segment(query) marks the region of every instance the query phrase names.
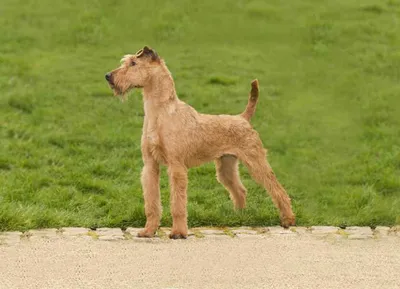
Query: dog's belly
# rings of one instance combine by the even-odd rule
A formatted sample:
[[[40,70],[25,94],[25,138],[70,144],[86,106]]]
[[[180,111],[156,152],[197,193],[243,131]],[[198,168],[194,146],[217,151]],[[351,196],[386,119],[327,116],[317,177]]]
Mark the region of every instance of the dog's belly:
[[[202,157],[196,156],[197,157],[187,158],[185,161],[185,165],[189,168],[193,167],[197,167],[209,162],[210,162],[216,159],[216,158],[211,157],[207,156]]]
[[[221,144],[209,145],[211,144],[206,144],[189,153],[186,157],[185,161],[186,167],[196,167],[206,163],[211,162],[224,155],[235,155],[236,151],[230,146]]]

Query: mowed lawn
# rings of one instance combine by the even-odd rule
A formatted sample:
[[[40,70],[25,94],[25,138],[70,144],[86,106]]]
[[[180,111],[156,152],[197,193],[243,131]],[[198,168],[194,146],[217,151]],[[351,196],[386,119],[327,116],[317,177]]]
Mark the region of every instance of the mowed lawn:
[[[0,4],[0,230],[23,230],[33,228],[71,226],[112,227],[143,226],[145,222],[140,176],[142,166],[140,139],[143,116],[141,92],[136,91],[129,95],[129,101],[124,103],[113,97],[104,79],[104,74],[119,65],[119,60],[124,54],[136,52],[145,45],[151,46],[165,59],[175,79],[178,96],[201,112],[215,114],[235,114],[243,111],[252,79],[259,78],[261,93],[256,113],[252,121],[269,152],[269,160],[278,178],[290,194],[299,225],[400,225],[400,0],[368,0],[240,1],[220,0],[189,1],[73,0],[64,1],[2,0]],[[240,168],[243,181],[248,190],[247,209],[235,213],[227,191],[216,181],[214,164],[190,170],[188,196],[189,226],[279,225],[278,213],[264,190],[253,182],[244,167]],[[163,210],[162,226],[170,226],[169,191],[166,173],[163,168],[161,186]]]

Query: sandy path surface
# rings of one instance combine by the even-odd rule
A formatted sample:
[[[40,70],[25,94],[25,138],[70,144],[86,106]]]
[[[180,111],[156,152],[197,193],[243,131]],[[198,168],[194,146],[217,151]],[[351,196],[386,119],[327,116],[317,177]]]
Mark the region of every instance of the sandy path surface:
[[[110,242],[81,239],[66,240],[61,239],[24,242],[14,246],[0,246],[0,288],[42,288],[161,288],[290,288],[400,288],[400,242],[399,238],[380,240],[348,240],[336,242],[330,242],[314,239],[280,237],[210,240],[194,240],[147,243],[127,241]]]

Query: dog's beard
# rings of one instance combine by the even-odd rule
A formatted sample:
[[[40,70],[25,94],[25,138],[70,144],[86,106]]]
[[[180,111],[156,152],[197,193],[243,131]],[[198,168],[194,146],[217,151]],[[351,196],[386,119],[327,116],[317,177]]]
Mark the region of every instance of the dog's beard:
[[[128,100],[128,98],[127,94],[122,94],[118,96],[117,96],[122,103],[123,103]]]
[[[124,90],[121,88],[117,86],[110,84],[110,86],[113,91],[115,97],[119,98],[121,102],[124,102],[128,100],[128,94],[131,90],[140,88],[144,88],[141,86],[134,86],[127,88],[129,89]]]
[[[116,97],[122,102],[123,102],[127,101],[128,97],[127,98],[127,93],[125,92],[123,92],[117,89],[113,89],[114,95]]]
[[[125,102],[127,99],[127,94],[126,96],[127,91],[124,91],[120,88],[112,84],[109,84],[109,85],[113,92],[114,96],[118,98],[121,102]]]

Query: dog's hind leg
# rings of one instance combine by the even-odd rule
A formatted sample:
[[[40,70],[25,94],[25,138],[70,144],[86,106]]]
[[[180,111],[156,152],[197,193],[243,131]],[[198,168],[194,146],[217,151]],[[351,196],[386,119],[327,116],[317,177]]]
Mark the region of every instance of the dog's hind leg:
[[[235,156],[231,155],[225,155],[215,160],[217,179],[229,192],[232,200],[236,209],[243,209],[246,204],[246,190],[241,181],[239,176],[238,165],[238,160]]]
[[[290,198],[283,187],[278,181],[266,158],[266,152],[263,147],[260,140],[253,140],[253,143],[249,143],[247,148],[240,153],[238,157],[248,169],[254,180],[266,189],[271,197],[273,202],[280,212],[281,225],[286,228],[295,224],[295,216],[292,211]]]

